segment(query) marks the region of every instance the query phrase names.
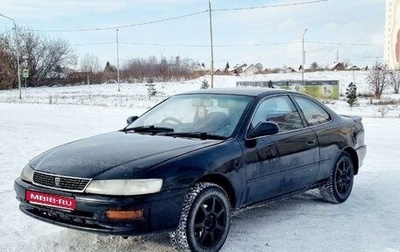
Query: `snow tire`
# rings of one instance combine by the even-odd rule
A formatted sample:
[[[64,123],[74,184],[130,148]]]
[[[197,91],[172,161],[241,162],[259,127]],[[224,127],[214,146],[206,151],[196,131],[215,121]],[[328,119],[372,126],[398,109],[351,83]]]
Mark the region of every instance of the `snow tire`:
[[[215,184],[202,182],[195,184],[185,196],[182,211],[178,228],[173,232],[170,233],[170,240],[174,248],[178,251],[212,252],[219,251],[225,242],[228,234],[231,222],[231,207],[229,199],[225,191],[219,186]]]
[[[324,200],[330,203],[339,204],[337,203],[342,203],[347,200],[352,190],[354,179],[354,167],[353,162],[350,156],[346,152],[342,152],[339,156],[331,172],[331,174],[327,182],[320,187],[320,192]]]

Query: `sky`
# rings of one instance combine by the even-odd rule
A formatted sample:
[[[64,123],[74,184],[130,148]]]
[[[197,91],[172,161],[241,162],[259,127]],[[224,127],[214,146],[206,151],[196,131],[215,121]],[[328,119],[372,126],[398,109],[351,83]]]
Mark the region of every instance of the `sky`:
[[[261,63],[265,68],[289,66],[297,69],[302,64],[302,41],[304,37],[305,67],[316,61],[320,66],[330,65],[337,60],[360,66],[370,65],[383,60],[384,42],[385,0],[250,0],[244,1],[222,0],[211,0],[214,68],[224,68],[227,62],[232,66],[243,63],[252,64]],[[50,38],[62,38],[68,41],[81,60],[85,54],[92,54],[98,57],[102,67],[108,61],[112,64],[122,65],[135,58],[164,57],[169,60],[176,57],[192,59],[209,67],[211,63],[210,20],[208,11],[209,0],[148,0],[144,1],[132,0],[70,0],[66,1],[42,0],[0,0],[0,14],[13,18],[18,26],[31,29]],[[10,32],[13,26],[12,21],[0,16],[0,32]]]

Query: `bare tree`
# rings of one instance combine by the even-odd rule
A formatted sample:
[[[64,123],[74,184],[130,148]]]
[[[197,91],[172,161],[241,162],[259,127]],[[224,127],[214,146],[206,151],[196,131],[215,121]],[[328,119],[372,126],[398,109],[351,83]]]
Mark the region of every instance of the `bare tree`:
[[[397,94],[399,94],[400,84],[400,68],[397,68],[390,71],[390,82],[394,89],[394,93]]]
[[[81,66],[81,70],[82,72],[93,73],[97,73],[101,71],[100,63],[99,58],[92,53],[90,54],[85,54],[81,60],[80,64]]]
[[[85,54],[81,60],[81,68],[82,74],[86,74],[87,84],[90,84],[90,79],[92,79],[92,83],[94,81],[100,81],[99,74],[101,68],[100,67],[100,63],[98,57],[96,56],[92,53],[93,54]]]
[[[11,89],[17,86],[13,84],[16,83],[16,77],[17,79],[16,72],[17,72],[14,66],[13,65],[12,54],[7,50],[9,42],[7,38],[0,36],[0,90],[3,89]]]
[[[60,69],[66,69],[65,68],[76,64],[77,57],[67,41],[62,39],[51,39],[43,35],[36,34],[31,29],[18,29],[18,37],[20,52],[20,60],[21,64],[28,68],[30,72],[29,82],[35,86],[43,84],[45,79],[53,78],[60,75]],[[16,55],[15,50],[8,48],[12,55],[12,59],[16,61]],[[7,35],[2,36],[7,38]]]
[[[170,81],[184,79],[190,79],[194,75],[194,71],[197,69],[199,64],[189,59],[181,59],[176,57],[172,57],[168,60],[164,57],[159,60],[154,56],[152,56],[147,59],[131,59],[123,68],[123,74],[124,78],[130,81],[136,81],[140,82],[147,81]]]
[[[52,78],[57,73],[55,70],[58,66],[62,69],[72,65],[76,65],[77,60],[77,56],[73,52],[72,48],[69,46],[69,42],[65,40],[61,39],[57,39],[53,40],[46,39],[41,42],[42,48],[42,52],[41,56],[43,56],[41,61],[37,68],[37,82],[41,82],[46,78]]]
[[[383,92],[386,87],[390,84],[388,67],[387,66],[377,62],[377,64],[376,62],[370,71],[369,70],[369,74],[367,77],[367,81],[370,87],[370,88],[376,99],[380,99]]]

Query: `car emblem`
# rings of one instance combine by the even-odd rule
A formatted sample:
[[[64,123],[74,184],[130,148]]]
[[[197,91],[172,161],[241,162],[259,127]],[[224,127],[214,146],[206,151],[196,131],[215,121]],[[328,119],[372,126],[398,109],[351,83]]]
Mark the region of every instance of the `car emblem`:
[[[55,179],[55,187],[59,187],[60,185],[60,179],[61,178],[57,177]]]

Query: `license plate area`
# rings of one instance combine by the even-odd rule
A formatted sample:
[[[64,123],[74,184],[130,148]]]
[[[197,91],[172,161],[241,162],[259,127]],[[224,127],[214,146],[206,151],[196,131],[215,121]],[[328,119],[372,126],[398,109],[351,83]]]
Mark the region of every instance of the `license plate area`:
[[[76,209],[76,200],[72,197],[67,197],[50,194],[40,192],[32,191],[27,190],[25,194],[27,194],[25,196],[26,200],[32,204],[42,205],[47,206],[64,209],[72,210]]]

